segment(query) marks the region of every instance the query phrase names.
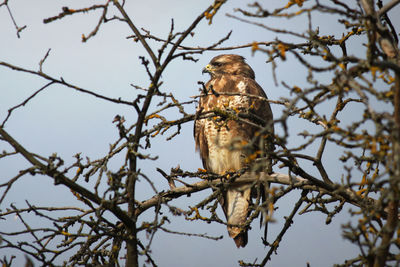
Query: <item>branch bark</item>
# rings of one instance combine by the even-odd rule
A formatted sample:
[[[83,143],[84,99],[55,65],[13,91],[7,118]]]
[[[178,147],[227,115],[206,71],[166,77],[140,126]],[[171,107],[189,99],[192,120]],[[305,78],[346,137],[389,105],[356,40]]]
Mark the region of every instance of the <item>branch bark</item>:
[[[39,169],[42,173],[54,179],[55,185],[62,184],[75,192],[80,194],[83,197],[88,199],[92,201],[98,205],[101,205],[107,209],[111,212],[129,228],[134,225],[134,221],[130,220],[132,219],[114,203],[105,200],[83,187],[69,179],[62,173],[55,169],[52,169],[45,165],[35,158],[33,154],[28,151],[5,131],[1,126],[0,129],[0,135],[19,153],[29,162],[35,167]]]

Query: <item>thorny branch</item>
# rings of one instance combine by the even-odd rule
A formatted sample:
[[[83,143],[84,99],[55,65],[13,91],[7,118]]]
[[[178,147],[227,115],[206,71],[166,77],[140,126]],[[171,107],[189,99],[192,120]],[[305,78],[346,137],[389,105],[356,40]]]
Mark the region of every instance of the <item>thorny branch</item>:
[[[27,26],[25,25],[21,27],[19,26],[18,25],[9,6],[8,2],[9,2],[8,0],[4,0],[4,2],[0,4],[0,9],[2,5],[6,6],[6,8],[11,19],[14,25],[17,32],[16,33],[18,38],[20,38],[20,32],[24,30]]]

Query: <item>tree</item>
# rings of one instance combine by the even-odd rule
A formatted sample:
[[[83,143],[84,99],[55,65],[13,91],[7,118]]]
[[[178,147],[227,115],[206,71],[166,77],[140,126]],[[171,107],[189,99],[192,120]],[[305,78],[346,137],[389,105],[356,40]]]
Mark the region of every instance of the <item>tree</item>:
[[[218,240],[220,236],[172,231],[166,225],[182,218],[195,221],[226,225],[217,208],[219,194],[232,183],[248,183],[257,188],[264,183],[272,183],[268,199],[263,202],[259,193],[255,199],[246,225],[256,228],[253,220],[268,210],[267,222],[276,220],[283,197],[298,195],[283,220],[276,223],[280,229],[261,241],[258,246],[266,246],[266,252],[255,259],[238,261],[241,266],[265,266],[279,246],[293,223],[296,214],[315,213],[324,214],[327,225],[348,207],[349,222],[343,226],[342,235],[359,249],[357,255],[339,263],[344,266],[381,266],[399,264],[398,214],[400,167],[400,76],[398,42],[395,23],[391,22],[389,11],[396,7],[400,1],[387,2],[367,0],[349,3],[334,0],[326,3],[315,1],[293,1],[273,7],[257,2],[232,10],[227,1],[217,0],[194,16],[190,9],[191,23],[181,31],[171,19],[168,33],[154,33],[131,17],[135,7],[124,1],[109,0],[79,8],[65,7],[42,21],[54,28],[62,20],[74,21],[78,15],[91,16],[98,21],[82,38],[81,50],[108,34],[116,38],[126,37],[131,49],[140,49],[139,64],[143,70],[132,74],[134,80],[128,89],[100,90],[88,89],[59,74],[57,68],[47,69],[55,50],[48,50],[38,60],[39,65],[32,68],[0,58],[2,81],[26,79],[33,84],[17,104],[2,102],[2,119],[0,133],[3,150],[0,161],[8,179],[2,181],[1,216],[5,223],[16,222],[23,228],[1,227],[1,250],[14,253],[18,250],[27,256],[27,264],[33,260],[43,265],[83,265],[138,266],[140,262],[153,266],[160,264],[151,249],[159,232]],[[202,82],[192,81],[190,87],[200,89],[193,98],[178,99],[176,90],[167,82],[176,77],[182,79],[190,65],[200,72],[202,67],[195,62],[213,52],[251,53],[271,67],[279,98],[271,97],[277,131],[273,139],[275,150],[267,155],[274,160],[274,173],[270,175],[265,172],[255,175],[248,169],[220,176],[197,169],[185,169],[180,166],[165,166],[157,154],[167,141],[179,139],[195,119],[246,120],[248,114],[216,109],[213,114],[193,113],[195,103],[202,91]],[[65,152],[56,149],[69,134],[77,134],[82,142],[91,142],[92,136],[85,140],[85,131],[100,115],[112,113],[114,137],[111,144],[105,139],[100,150]],[[223,8],[228,11],[228,18],[250,29],[258,28],[275,36],[249,40],[246,35],[233,38],[235,30],[215,40],[208,39],[207,31],[224,22]],[[78,117],[70,119],[61,113],[54,113],[54,123],[48,124],[35,117],[32,124],[28,112],[22,113],[33,103],[50,103],[54,106],[43,108],[50,116],[57,109],[54,90],[77,93],[71,97],[60,97],[58,104],[67,102],[67,110]],[[48,182],[49,177],[59,197],[44,204],[42,199],[35,203],[28,199],[22,205],[17,189],[28,191],[29,179],[40,185]],[[30,26],[20,26],[12,1],[4,0],[0,8],[14,24],[19,38],[29,35]],[[74,111],[74,101],[98,101],[104,108],[93,113],[89,110]],[[99,75],[84,68],[87,63],[83,52],[75,65],[85,73],[83,83]],[[279,66],[293,65],[306,79],[295,79]],[[106,66],[111,81],[119,80],[118,66]],[[67,119],[78,124],[75,128],[62,129],[63,135],[54,135]],[[5,265],[11,265],[15,257],[6,254],[1,261]],[[121,25],[128,25],[129,34],[114,31]],[[179,150],[185,147],[177,141],[173,148]],[[335,28],[324,29],[326,19]],[[46,130],[40,132],[46,140],[36,134],[44,124]],[[110,122],[102,123],[101,129],[110,128]],[[104,61],[109,56],[104,51],[99,57]],[[113,47],[112,56],[118,56],[118,48]],[[285,28],[271,26],[276,21]],[[45,102],[46,93],[52,97],[49,102]],[[46,198],[52,192],[41,192]],[[280,20],[289,20],[288,26]]]

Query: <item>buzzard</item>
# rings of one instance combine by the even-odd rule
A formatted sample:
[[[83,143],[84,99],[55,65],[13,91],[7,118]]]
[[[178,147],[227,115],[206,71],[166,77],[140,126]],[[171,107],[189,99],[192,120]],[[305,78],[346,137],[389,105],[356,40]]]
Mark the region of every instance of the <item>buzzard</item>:
[[[214,57],[207,66],[203,69],[203,73],[209,73],[211,78],[204,86],[197,109],[197,118],[202,114],[209,114],[201,119],[196,119],[194,127],[194,136],[197,150],[199,150],[203,165],[207,171],[221,175],[231,172],[235,172],[247,166],[252,168],[257,164],[252,164],[257,157],[266,157],[266,153],[274,146],[269,141],[273,133],[273,119],[272,112],[263,89],[256,83],[254,72],[242,56],[231,54],[225,54]],[[233,238],[237,248],[246,246],[248,237],[247,228],[243,225],[246,221],[249,213],[249,205],[251,201],[251,189],[249,185],[231,185],[219,200],[227,220],[229,237]],[[271,172],[271,163],[268,159],[269,163],[266,171]]]

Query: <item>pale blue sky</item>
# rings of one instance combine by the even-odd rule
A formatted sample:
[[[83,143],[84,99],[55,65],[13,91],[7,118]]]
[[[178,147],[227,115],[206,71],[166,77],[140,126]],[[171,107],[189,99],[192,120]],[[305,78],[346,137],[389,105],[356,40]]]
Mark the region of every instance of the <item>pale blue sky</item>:
[[[85,43],[81,43],[81,34],[88,35],[98,21],[99,11],[71,16],[49,24],[42,24],[43,19],[61,13],[61,7],[80,8],[99,1],[57,1],[46,0],[34,1],[10,0],[9,5],[18,24],[27,26],[18,40],[12,22],[5,7],[0,8],[0,60],[26,68],[37,70],[39,61],[51,47],[51,52],[43,68],[44,72],[55,77],[63,77],[66,81],[84,88],[115,98],[134,99],[137,92],[129,85],[147,86],[149,82],[138,58],[144,51],[139,44],[125,38],[132,34],[127,26],[117,21],[104,24],[96,36]],[[46,89],[25,107],[14,112],[4,128],[30,151],[46,156],[56,152],[68,163],[73,162],[73,155],[79,152],[94,159],[104,156],[119,134],[111,122],[116,114],[123,115],[129,124],[135,121],[135,111],[130,108],[113,104],[76,92],[71,89],[56,85]],[[247,248],[237,249],[223,225],[188,222],[171,216],[171,224],[166,226],[172,230],[205,233],[215,236],[224,235],[223,240],[217,242],[198,238],[190,238],[158,233],[152,245],[152,254],[159,266],[235,266],[240,259],[249,262],[263,259],[268,250],[260,242],[261,233],[257,223],[253,224]],[[357,249],[341,237],[340,224],[349,221],[348,213],[344,212],[335,218],[330,225],[325,226],[325,218],[316,214],[296,215],[294,226],[290,229],[281,243],[277,255],[273,255],[270,266],[305,266],[308,261],[313,266],[330,266],[334,263],[342,263],[344,259],[357,255]],[[128,2],[126,10],[138,27],[143,27],[155,35],[167,36],[171,19],[174,18],[176,31],[183,31],[212,1],[153,0]],[[194,171],[202,165],[194,149],[192,131],[193,123],[184,125],[181,135],[169,142],[163,137],[153,139],[153,148],[145,152],[160,156],[158,162],[140,161],[141,169],[153,179],[159,190],[167,190],[168,186],[155,170],[158,166],[166,171],[180,164],[182,169]],[[231,1],[223,6],[212,25],[203,20],[195,30],[195,34],[183,44],[197,46],[206,46],[220,39],[233,29],[232,37],[224,45],[235,45],[257,41],[272,41],[278,36],[263,29],[241,23],[225,16],[225,12],[234,14],[233,7],[246,7],[245,1]],[[207,77],[200,72],[210,59],[221,52],[207,52],[197,57],[199,62],[178,61],[171,64],[162,77],[164,92],[172,92],[180,101],[186,101],[198,93],[197,80],[206,81]],[[36,176],[23,178],[10,192],[4,204],[12,202],[20,207],[24,206],[25,199],[42,204],[72,205],[74,201],[68,189],[53,184],[50,178]],[[41,79],[0,67],[0,122],[4,119],[9,108],[19,103],[47,82]],[[244,55],[255,71],[257,81],[264,89],[270,99],[276,100],[289,94],[283,87],[276,87],[272,79],[271,66],[265,63],[267,57],[257,53],[253,57],[249,48],[232,52]],[[283,80],[292,85],[304,85],[306,73],[290,60],[280,63],[277,72],[279,82]],[[278,202],[277,222],[269,227],[270,239],[278,234],[284,222],[283,216],[287,216],[300,195],[296,191]],[[306,16],[295,20],[269,19],[264,21],[268,26],[285,28],[304,33],[307,28]],[[4,182],[27,164],[22,159],[10,159],[6,161],[0,160],[0,183]],[[319,25],[321,31],[338,34],[341,30],[334,26],[336,19],[328,15],[313,17],[314,26]],[[211,190],[193,195],[189,198],[184,197],[171,203],[186,208],[209,194]],[[150,198],[151,188],[143,182],[139,185],[138,196],[143,199]],[[296,133],[304,130],[304,121],[292,120],[289,126]],[[342,173],[335,164],[326,164],[327,171],[338,179]],[[324,160],[329,162],[338,160],[334,150],[325,154]],[[1,222],[0,227],[17,227],[15,222]],[[270,8],[280,5],[282,1],[267,1]],[[272,105],[275,117],[279,116],[280,108]],[[296,143],[298,137],[293,133],[288,143]],[[358,53],[361,46],[349,49],[350,53]],[[186,107],[187,112],[194,112],[195,105]],[[400,8],[395,8],[391,14],[399,14]],[[23,262],[25,257],[19,256],[16,262]],[[9,148],[0,142],[0,150]],[[160,43],[151,43],[155,49]],[[9,251],[0,251],[0,257]],[[399,24],[399,15],[394,23]],[[145,244],[147,238],[142,236]]]

